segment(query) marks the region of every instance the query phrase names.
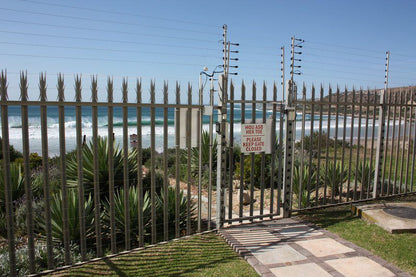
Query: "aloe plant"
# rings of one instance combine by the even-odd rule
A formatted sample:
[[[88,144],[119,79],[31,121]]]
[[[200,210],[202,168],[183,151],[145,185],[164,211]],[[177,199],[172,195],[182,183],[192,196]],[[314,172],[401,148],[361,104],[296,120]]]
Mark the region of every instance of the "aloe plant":
[[[24,196],[25,191],[24,184],[24,180],[22,170],[22,166],[19,164],[15,163],[11,163],[10,166],[11,187],[12,193],[12,201],[15,201],[19,199]],[[3,168],[0,168],[0,209],[5,210],[5,191],[4,176],[4,172]]]
[[[77,191],[73,189],[68,189],[68,217],[69,235],[70,241],[74,242],[78,242],[80,239],[80,228],[78,204],[79,202],[78,195]],[[52,195],[50,203],[52,234],[53,238],[57,239],[63,242],[63,220],[62,216],[63,212],[62,207],[62,193],[61,191]],[[88,195],[84,200],[86,235],[87,239],[94,235],[94,215],[93,208],[94,210],[93,201],[91,195]],[[39,223],[42,233],[45,233],[45,221],[44,217],[40,217],[36,219]]]
[[[129,187],[128,196],[129,206],[130,228],[132,236],[138,237],[139,233],[138,226],[138,222],[139,216],[143,216],[143,221],[145,225],[150,221],[151,209],[149,193],[147,191],[144,195],[143,200],[143,208],[142,213],[139,213],[138,198],[138,193],[136,187],[132,186],[133,187]],[[114,199],[115,199],[115,217],[116,233],[120,234],[124,234],[125,227],[124,190],[125,189],[121,189],[116,192]],[[110,231],[107,226],[110,226],[110,205],[109,201],[105,201],[104,206],[103,219],[106,226],[105,226],[104,230],[109,233]]]
[[[357,171],[356,172],[357,176],[357,180],[363,185],[364,189],[366,189],[369,183],[371,187],[373,184],[373,183],[375,175],[375,169],[373,165],[372,165],[370,169],[370,165],[369,162],[366,162],[360,161],[357,167]]]
[[[336,196],[340,194],[341,192],[340,188],[347,179],[348,177],[348,169],[346,168],[342,168],[342,164],[338,160],[334,165],[334,162],[330,161],[328,163],[328,168],[327,173],[324,169],[320,171],[321,179],[322,183],[326,184],[331,190],[332,195]]]
[[[200,154],[199,147],[192,148],[191,159],[191,172],[193,176],[197,176],[199,171],[199,158],[201,154],[202,160],[202,185],[206,187],[209,182],[209,155],[210,157],[209,133],[203,130],[201,140],[202,150]],[[217,140],[213,139],[212,151],[213,157],[212,156],[213,165],[213,169],[216,169],[217,155]],[[186,156],[186,151],[182,154]]]
[[[298,203],[300,198],[300,203],[301,207],[298,208],[309,206],[307,205],[311,202],[315,201],[315,193],[311,193],[314,191],[315,187],[316,175],[316,171],[307,164],[304,164],[301,171],[301,166],[298,162],[294,165],[293,176],[293,183],[292,190],[293,194],[297,196]],[[309,195],[309,202],[307,198],[308,196],[308,190],[307,185],[310,179],[312,183],[310,186]]]
[[[108,160],[109,158],[109,147],[107,138],[99,137],[97,141],[98,148],[99,176],[100,195],[101,199],[108,198],[109,192]],[[91,141],[82,148],[82,156],[83,178],[84,189],[86,197],[89,193],[93,193],[94,185],[94,161],[93,142]],[[116,190],[119,188],[123,187],[123,153],[118,146],[114,146],[113,158],[114,164],[114,186]],[[75,188],[78,184],[78,172],[77,174],[78,161],[74,151],[67,156],[67,172],[68,184]],[[137,178],[137,151],[134,149],[129,152],[128,160],[129,170],[129,179],[131,183]]]

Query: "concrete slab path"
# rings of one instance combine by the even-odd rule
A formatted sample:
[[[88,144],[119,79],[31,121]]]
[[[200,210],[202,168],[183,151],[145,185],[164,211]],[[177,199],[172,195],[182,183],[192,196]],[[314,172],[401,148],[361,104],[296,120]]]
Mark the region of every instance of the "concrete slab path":
[[[220,235],[232,246],[234,250],[245,258],[249,264],[253,266],[257,273],[262,276],[339,276],[411,276],[364,249],[357,246],[327,231],[294,219],[280,219],[232,226],[220,230]]]

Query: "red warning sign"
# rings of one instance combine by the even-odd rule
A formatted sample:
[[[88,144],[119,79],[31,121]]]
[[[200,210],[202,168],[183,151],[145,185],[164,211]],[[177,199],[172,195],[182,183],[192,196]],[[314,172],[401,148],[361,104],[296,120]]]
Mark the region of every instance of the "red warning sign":
[[[266,151],[266,141],[267,135],[266,124],[241,124],[241,151],[244,153],[257,153]]]

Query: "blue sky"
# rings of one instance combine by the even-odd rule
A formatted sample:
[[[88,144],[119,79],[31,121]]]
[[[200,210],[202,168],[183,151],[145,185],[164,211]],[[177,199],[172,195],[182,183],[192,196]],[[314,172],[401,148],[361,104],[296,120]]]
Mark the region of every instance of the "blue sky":
[[[0,44],[0,68],[8,70],[10,98],[18,99],[18,75],[21,70],[28,70],[31,99],[37,99],[37,80],[40,72],[47,72],[50,100],[56,99],[56,76],[58,72],[64,73],[68,94],[67,99],[71,99],[74,74],[82,74],[86,101],[88,97],[91,74],[98,74],[101,99],[105,99],[105,81],[107,76],[113,76],[116,88],[116,99],[120,99],[121,77],[128,77],[130,87],[134,86],[135,79],[141,76],[146,90],[151,79],[156,79],[158,92],[162,87],[164,79],[169,81],[172,100],[175,80],[185,88],[189,80],[197,90],[199,73],[205,65],[211,70],[217,65],[222,63],[222,25],[227,23],[230,41],[240,43],[237,65],[239,76],[233,77],[238,87],[243,79],[249,84],[254,80],[258,83],[265,81],[270,89],[275,80],[280,85],[280,46],[286,46],[286,76],[289,77],[290,38],[294,35],[305,40],[300,61],[302,75],[295,77],[296,81],[311,85],[328,84],[352,87],[383,87],[385,54],[388,49],[391,53],[390,68],[390,87],[416,85],[416,34],[415,1],[194,1],[79,1],[14,0],[2,2],[0,10],[1,33]],[[134,99],[134,92],[131,88],[131,98]]]

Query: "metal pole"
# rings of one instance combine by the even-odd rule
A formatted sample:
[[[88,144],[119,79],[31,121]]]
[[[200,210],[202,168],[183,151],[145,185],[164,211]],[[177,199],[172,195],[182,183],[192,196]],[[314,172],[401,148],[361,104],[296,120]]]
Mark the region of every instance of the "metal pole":
[[[285,48],[283,45],[281,48],[281,82],[283,98],[283,103],[285,100]]]
[[[291,86],[292,98],[294,95],[293,96],[294,90],[294,73],[295,51],[295,36],[294,36],[290,39],[292,40],[291,45],[291,61],[290,70],[291,68],[290,74]],[[289,98],[289,95],[288,96]]]
[[[198,216],[197,229],[198,233],[201,232],[202,214],[202,126],[203,122],[202,117],[203,117],[202,113],[203,97],[202,75],[200,72],[199,79],[199,104],[201,107],[198,111],[199,124],[198,129],[199,158],[198,161]]]
[[[212,208],[212,182],[213,162],[213,110],[210,116],[209,133],[209,173],[208,194],[208,230],[212,229],[211,228]],[[213,98],[214,90],[213,77],[211,77],[210,84],[210,106],[213,107],[214,102],[213,104],[214,99]]]
[[[283,188],[284,190],[283,217],[285,218],[290,217],[291,213],[291,192],[292,180],[293,158],[293,130],[296,114],[295,109],[291,105],[291,99],[293,96],[293,84],[291,79],[288,85],[288,99],[285,111],[286,115],[285,120],[285,135],[284,158],[284,165],[283,176],[284,184]]]
[[[227,105],[226,101],[227,95],[227,76],[228,78],[227,59],[228,55],[227,54],[227,25],[223,25],[223,43],[224,49],[223,66],[224,72],[221,76],[220,74],[219,83],[220,88],[219,93],[219,100],[218,121],[220,128],[218,135],[217,154],[217,182],[216,186],[217,190],[217,209],[216,224],[217,229],[222,228],[224,221],[225,217],[224,194],[224,184],[226,167],[225,154],[225,150],[226,144],[225,137],[227,113]]]

